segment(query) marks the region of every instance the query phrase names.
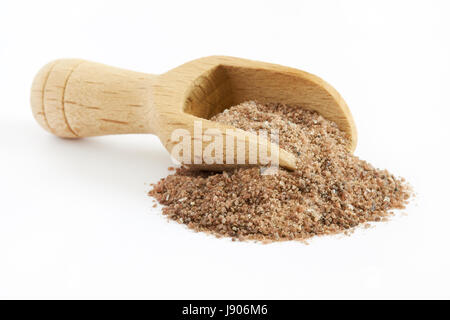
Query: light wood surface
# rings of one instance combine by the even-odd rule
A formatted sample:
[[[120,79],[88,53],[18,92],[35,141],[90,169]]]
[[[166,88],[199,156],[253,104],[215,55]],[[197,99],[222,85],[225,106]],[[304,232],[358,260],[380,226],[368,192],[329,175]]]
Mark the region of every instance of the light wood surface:
[[[42,127],[53,134],[66,138],[77,138],[112,134],[135,133],[152,133],[157,135],[169,153],[176,143],[171,140],[171,134],[176,129],[187,129],[194,137],[194,121],[201,121],[203,129],[218,128],[225,136],[230,126],[206,120],[228,107],[249,100],[255,100],[259,102],[277,102],[302,106],[307,109],[316,110],[326,118],[335,122],[349,137],[349,151],[354,152],[357,139],[355,124],[346,103],[335,89],[318,77],[303,71],[283,66],[231,57],[213,56],[189,62],[158,76],[125,70],[87,61],[74,59],[62,59],[51,62],[42,68],[36,76],[32,85],[31,102],[33,114]],[[295,168],[295,157],[288,152],[280,149],[279,158],[280,166],[290,169]],[[262,143],[253,135],[242,135],[237,138],[245,142],[248,149],[253,144]],[[224,165],[203,166],[209,169],[223,169]],[[270,144],[269,154],[277,146]],[[202,148],[206,147],[208,143],[203,143]]]

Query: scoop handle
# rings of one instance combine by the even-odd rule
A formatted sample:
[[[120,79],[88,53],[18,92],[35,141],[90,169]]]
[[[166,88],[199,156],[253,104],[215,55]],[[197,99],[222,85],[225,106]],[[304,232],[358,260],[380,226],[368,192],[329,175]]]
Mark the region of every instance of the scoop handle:
[[[62,59],[51,62],[42,68],[35,77],[32,85],[31,96],[31,103],[33,114],[40,125],[48,131],[60,137],[73,138],[113,134],[134,133],[152,133],[152,120],[152,86],[155,82],[156,76],[116,68],[97,63],[75,59]]]

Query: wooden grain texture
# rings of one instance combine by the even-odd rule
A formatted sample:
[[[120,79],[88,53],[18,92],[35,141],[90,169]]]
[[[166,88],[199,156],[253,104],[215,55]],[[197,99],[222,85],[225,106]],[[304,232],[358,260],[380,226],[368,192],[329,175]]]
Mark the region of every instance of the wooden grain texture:
[[[203,129],[216,128],[226,135],[231,126],[209,121],[210,117],[222,111],[227,107],[249,100],[256,100],[260,102],[277,102],[301,106],[318,112],[326,118],[335,122],[349,137],[349,151],[354,152],[357,139],[355,124],[346,103],[335,89],[318,77],[303,71],[278,65],[230,57],[212,56],[189,62],[158,76],[120,69],[78,59],[64,59],[53,61],[42,68],[36,76],[32,85],[31,100],[33,115],[43,128],[60,137],[75,138],[113,134],[134,133],[152,133],[157,135],[170,153],[175,144],[171,139],[172,132],[176,129],[186,129],[194,137],[194,121],[201,121]],[[280,150],[279,162],[282,167],[293,169],[295,165],[295,157],[284,150]],[[254,136],[242,135],[239,139],[245,140],[247,147],[261,142]],[[224,169],[222,165],[204,167],[210,169]],[[277,146],[269,144],[271,150]]]

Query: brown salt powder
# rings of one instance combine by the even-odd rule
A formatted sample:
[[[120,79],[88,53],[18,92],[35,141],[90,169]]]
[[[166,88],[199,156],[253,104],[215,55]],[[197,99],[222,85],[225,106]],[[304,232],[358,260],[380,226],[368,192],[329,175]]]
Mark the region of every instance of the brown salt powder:
[[[229,124],[244,130],[279,129],[279,146],[297,155],[298,167],[294,172],[281,169],[274,175],[261,175],[259,168],[241,168],[223,173],[198,171],[184,167],[177,169],[175,173],[159,181],[149,193],[163,205],[162,212],[170,218],[198,231],[203,231],[242,240],[278,241],[283,240],[304,240],[316,235],[346,233],[358,225],[363,226],[372,221],[382,221],[392,214],[391,209],[403,208],[411,194],[410,188],[402,178],[397,178],[385,170],[378,169],[348,152],[346,148],[348,141],[344,133],[340,131],[335,123],[325,119],[315,112],[305,110],[300,107],[280,104],[260,104],[250,101],[231,108],[215,116],[210,120]]]

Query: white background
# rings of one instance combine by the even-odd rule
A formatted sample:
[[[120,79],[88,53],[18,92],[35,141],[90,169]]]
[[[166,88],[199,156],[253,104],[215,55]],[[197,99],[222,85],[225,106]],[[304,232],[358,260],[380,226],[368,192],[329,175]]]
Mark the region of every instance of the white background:
[[[0,298],[384,298],[450,298],[449,254],[450,232],[449,192],[450,44],[450,8],[447,1],[202,1],[0,1]],[[417,191],[417,199],[391,222],[378,224],[372,229],[358,231],[350,237],[324,237],[312,240],[308,246],[294,241],[267,245],[235,242],[192,232],[183,226],[165,219],[146,194],[148,186],[166,175],[170,163],[168,155],[156,137],[148,135],[113,136],[72,141],[56,138],[39,127],[32,116],[29,104],[29,90],[34,75],[42,65],[53,59],[68,57],[81,58],[148,73],[161,73],[192,59],[213,54],[228,55],[276,63],[298,68],[318,75],[333,85],[345,98],[354,116],[359,133],[358,156],[407,179]]]

